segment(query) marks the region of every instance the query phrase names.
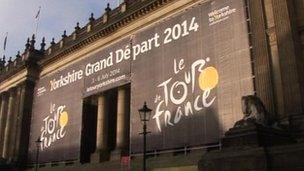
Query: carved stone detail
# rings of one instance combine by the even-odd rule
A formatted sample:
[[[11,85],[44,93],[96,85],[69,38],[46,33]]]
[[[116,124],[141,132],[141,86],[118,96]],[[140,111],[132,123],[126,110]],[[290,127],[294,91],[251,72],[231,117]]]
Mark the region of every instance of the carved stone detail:
[[[242,110],[244,115],[243,119],[240,120],[235,123],[234,127],[242,127],[254,124],[259,124],[265,126],[271,126],[275,123],[275,119],[268,113],[264,105],[260,99],[257,96],[253,95],[249,95],[247,96],[243,96],[242,99]]]

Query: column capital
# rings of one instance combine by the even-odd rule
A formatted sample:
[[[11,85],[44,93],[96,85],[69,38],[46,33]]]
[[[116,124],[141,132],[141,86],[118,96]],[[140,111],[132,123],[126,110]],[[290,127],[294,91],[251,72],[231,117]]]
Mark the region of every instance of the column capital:
[[[2,93],[1,91],[0,98],[6,97],[10,94],[9,93],[8,91],[3,91]]]
[[[24,81],[17,86],[21,87],[25,87],[23,88],[32,87],[32,89],[35,85],[35,82],[31,80],[26,80]]]
[[[14,94],[16,92],[17,88],[18,87],[11,87],[8,91],[9,94]]]

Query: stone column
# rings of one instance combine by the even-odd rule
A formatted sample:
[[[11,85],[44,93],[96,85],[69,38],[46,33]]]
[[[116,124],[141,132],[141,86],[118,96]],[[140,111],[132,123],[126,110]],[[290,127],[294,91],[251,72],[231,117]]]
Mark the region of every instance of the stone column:
[[[18,155],[20,144],[21,146],[20,142],[21,134],[22,130],[21,129],[23,117],[24,100],[25,98],[25,87],[26,86],[22,85],[20,86],[19,87],[19,91],[18,93],[20,94],[19,101],[18,112],[16,118],[17,123],[16,124],[16,130],[15,147],[13,152],[13,156],[16,156],[18,160]]]
[[[126,96],[126,89],[123,87],[118,89],[117,104],[117,114],[116,133],[116,144],[115,146],[117,150],[120,150],[124,148],[126,144],[126,137],[127,139],[126,132],[126,120],[127,114],[126,103],[127,101]]]
[[[14,107],[12,118],[12,123],[10,131],[10,147],[8,153],[9,158],[17,159],[16,158],[16,154],[15,154],[17,139],[17,134],[18,130],[17,128],[19,112],[21,92],[22,87],[19,86],[16,90],[15,98]]]
[[[9,155],[10,148],[11,142],[10,143],[11,131],[13,122],[14,108],[16,96],[15,91],[17,90],[14,88],[10,90],[9,95],[9,99],[7,115],[5,131],[4,136],[3,152],[2,155],[3,158],[8,159]]]
[[[117,100],[117,111],[116,130],[116,140],[115,149],[112,153],[111,159],[114,160],[118,160],[124,152],[126,152],[128,148],[129,136],[129,96],[127,87],[120,87],[119,89],[118,87]]]
[[[96,151],[102,151],[107,149],[107,140],[108,142],[107,135],[107,128],[108,130],[107,123],[107,116],[106,112],[105,99],[104,95],[100,95],[98,98],[98,109],[97,120],[96,143]]]
[[[3,106],[2,105],[2,101],[4,101],[3,97],[2,99],[3,94],[0,94],[0,133],[1,131],[1,120],[2,116],[1,111]],[[0,147],[1,149],[2,147],[3,146]],[[0,143],[1,145],[1,141]],[[1,138],[0,137],[0,139],[1,139]],[[1,153],[0,152],[0,154],[1,154]]]
[[[304,108],[304,78],[302,75],[304,71],[304,61],[302,56],[301,58],[301,53],[300,38],[296,22],[296,17],[294,13],[294,1],[286,0],[272,0],[273,11],[274,15],[275,30],[278,49],[279,62],[281,71],[281,76],[283,88],[284,112],[286,120],[290,116],[299,114],[303,114]]]
[[[31,118],[33,99],[34,90],[35,82],[30,80],[27,80],[22,83],[22,93],[23,99],[21,102],[20,107],[20,111],[19,111],[22,116],[22,120],[20,120],[21,124],[19,125],[21,126],[20,130],[20,137],[18,137],[18,138],[20,142],[18,142],[19,146],[18,145],[17,160],[18,164],[22,164],[20,165],[26,164],[27,159],[28,155],[29,140],[30,134]]]
[[[262,0],[249,0],[250,17],[252,37],[252,56],[253,60],[255,80],[255,89],[257,96],[259,96],[263,102],[267,110],[271,113],[275,113],[275,109],[274,96],[272,79],[271,68],[271,62],[270,53],[268,47],[267,36],[266,32],[265,17]]]
[[[2,95],[0,93],[0,111],[1,111],[2,103]],[[1,117],[1,112],[0,113],[0,119]]]
[[[96,163],[108,160],[109,155],[108,142],[108,116],[107,112],[106,99],[105,95],[101,94],[103,95],[99,95],[98,100],[97,120],[96,139],[96,151],[91,156],[91,162]]]
[[[7,117],[7,109],[8,101],[7,92],[3,92],[1,96],[1,106],[0,115],[1,113],[0,120],[0,156],[2,157],[4,141],[4,137],[6,121]]]

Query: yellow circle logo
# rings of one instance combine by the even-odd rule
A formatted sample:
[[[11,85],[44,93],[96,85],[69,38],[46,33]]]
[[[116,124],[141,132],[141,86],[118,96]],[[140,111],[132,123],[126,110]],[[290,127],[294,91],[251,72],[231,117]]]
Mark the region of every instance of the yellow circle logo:
[[[203,90],[210,90],[212,89],[218,84],[219,76],[216,68],[212,67],[208,67],[206,68],[200,73],[199,78],[199,87]]]
[[[60,114],[59,125],[62,127],[66,126],[66,125],[68,122],[68,113],[65,111]]]

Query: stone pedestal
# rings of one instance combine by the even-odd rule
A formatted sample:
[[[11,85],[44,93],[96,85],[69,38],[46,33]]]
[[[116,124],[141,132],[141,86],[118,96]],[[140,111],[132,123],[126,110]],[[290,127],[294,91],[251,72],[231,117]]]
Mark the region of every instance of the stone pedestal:
[[[293,142],[289,136],[288,132],[282,130],[264,126],[257,124],[252,124],[242,127],[232,128],[224,134],[226,135],[222,140],[222,148],[218,150],[215,150],[207,152],[198,163],[198,167],[200,171],[217,171],[215,170],[228,171],[246,170],[257,171],[263,171],[270,170],[275,167],[272,164],[271,160],[273,160],[271,148],[278,145],[291,144]]]
[[[283,130],[270,127],[266,127],[258,124],[252,124],[245,127],[234,128],[228,129],[230,130],[225,133],[225,136],[222,141],[223,147],[224,148],[232,147],[249,146],[255,147],[266,146],[281,145],[289,143],[292,143],[291,137],[288,132]]]
[[[289,117],[290,127],[293,137],[295,137],[298,141],[302,141],[303,143],[304,139],[304,114],[299,114],[297,115],[293,115]]]
[[[110,156],[108,151],[104,150],[105,151],[98,151],[92,154],[91,153],[90,162],[93,163],[99,163],[104,161],[108,161],[109,160],[109,156]]]
[[[204,156],[202,158],[199,162],[198,165],[198,170],[201,171],[267,171],[267,156],[263,147],[258,147],[260,148],[253,148],[245,149],[247,148],[231,149],[224,149],[220,151],[217,151],[209,152]]]
[[[111,152],[110,160],[115,161],[117,161],[121,159],[122,151],[121,149],[114,149],[116,150],[112,151]]]

